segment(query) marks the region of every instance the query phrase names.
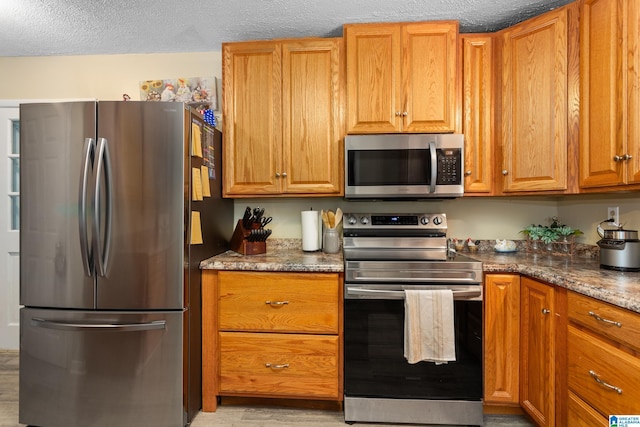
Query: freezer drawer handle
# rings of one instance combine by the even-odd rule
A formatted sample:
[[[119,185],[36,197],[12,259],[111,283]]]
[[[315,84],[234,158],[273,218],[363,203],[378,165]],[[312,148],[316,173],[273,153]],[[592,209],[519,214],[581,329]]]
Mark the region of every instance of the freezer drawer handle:
[[[123,324],[102,324],[82,323],[62,322],[52,321],[34,317],[31,323],[34,326],[50,329],[68,331],[94,330],[95,331],[142,331],[162,329],[166,329],[166,321],[163,320],[143,323]]]

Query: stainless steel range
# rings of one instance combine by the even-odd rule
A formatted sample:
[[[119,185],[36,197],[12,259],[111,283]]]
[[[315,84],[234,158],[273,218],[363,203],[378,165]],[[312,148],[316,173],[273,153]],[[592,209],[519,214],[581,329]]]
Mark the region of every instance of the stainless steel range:
[[[482,263],[449,250],[447,239],[447,220],[445,214],[374,214],[346,213],[344,223],[345,291],[344,330],[345,351],[344,372],[344,393],[345,421],[436,424],[483,425],[482,329]],[[404,357],[404,295],[408,289],[452,289],[454,302],[455,361],[444,364],[423,361],[411,365]]]

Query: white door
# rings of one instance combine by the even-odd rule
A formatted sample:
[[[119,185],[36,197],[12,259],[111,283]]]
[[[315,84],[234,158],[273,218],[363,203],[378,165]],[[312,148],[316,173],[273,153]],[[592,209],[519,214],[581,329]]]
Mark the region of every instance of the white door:
[[[0,107],[0,253],[0,349],[18,349],[19,344],[19,201],[19,111],[17,107]]]

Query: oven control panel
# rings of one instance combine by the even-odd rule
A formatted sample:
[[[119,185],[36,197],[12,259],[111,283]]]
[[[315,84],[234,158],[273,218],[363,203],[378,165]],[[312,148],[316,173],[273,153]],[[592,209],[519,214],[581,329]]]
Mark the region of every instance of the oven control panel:
[[[411,230],[434,231],[442,233],[446,233],[447,227],[446,214],[440,213],[435,214],[429,213],[415,214],[417,213],[395,214],[373,213],[344,213],[344,229],[345,233],[361,230],[369,230],[373,231],[378,230],[390,230],[407,231]]]

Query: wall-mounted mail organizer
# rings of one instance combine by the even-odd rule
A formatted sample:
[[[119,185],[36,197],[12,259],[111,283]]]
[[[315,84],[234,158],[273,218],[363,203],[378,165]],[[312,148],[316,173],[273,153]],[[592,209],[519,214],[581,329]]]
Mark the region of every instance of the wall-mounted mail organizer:
[[[230,249],[244,255],[253,255],[266,253],[266,239],[271,235],[271,230],[264,229],[259,223],[253,223],[248,229],[243,226],[242,220],[239,219],[230,242]]]

